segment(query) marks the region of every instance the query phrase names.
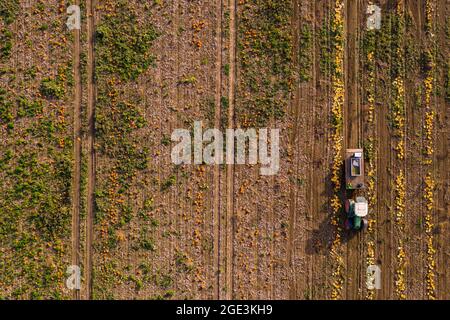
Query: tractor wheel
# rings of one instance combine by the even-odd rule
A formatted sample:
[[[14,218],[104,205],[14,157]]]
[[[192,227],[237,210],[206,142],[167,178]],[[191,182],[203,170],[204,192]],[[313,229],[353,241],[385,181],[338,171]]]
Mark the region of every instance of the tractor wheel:
[[[347,199],[344,204],[345,212],[348,214],[350,211],[351,207],[353,203],[353,200],[349,199]]]
[[[352,227],[351,221],[348,219],[346,219],[344,224],[345,230],[349,231]]]
[[[366,230],[368,228],[368,224],[369,224],[367,219],[363,218],[365,219],[362,219],[362,230]]]

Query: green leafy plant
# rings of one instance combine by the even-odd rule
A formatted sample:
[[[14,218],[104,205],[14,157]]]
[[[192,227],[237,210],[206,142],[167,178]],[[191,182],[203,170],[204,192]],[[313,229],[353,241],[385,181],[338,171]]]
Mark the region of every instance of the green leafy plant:
[[[95,37],[96,41],[96,51],[97,57],[96,74],[98,78],[103,75],[116,74],[124,80],[134,80],[150,66],[154,64],[154,57],[149,51],[150,47],[158,35],[152,25],[139,26],[137,19],[135,14],[129,11],[124,3],[119,3],[117,14],[105,17],[97,28]]]
[[[65,94],[65,89],[62,83],[56,79],[46,78],[44,78],[41,83],[40,90],[41,94],[45,97],[49,99],[61,99]]]

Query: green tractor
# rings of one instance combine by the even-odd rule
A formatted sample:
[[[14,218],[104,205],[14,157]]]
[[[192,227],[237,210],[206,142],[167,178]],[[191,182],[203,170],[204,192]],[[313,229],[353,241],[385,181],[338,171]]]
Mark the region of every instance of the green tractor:
[[[346,230],[364,230],[368,225],[368,221],[366,217],[368,213],[368,202],[363,196],[359,196],[365,188],[364,177],[364,149],[347,149],[345,156],[345,168],[346,190],[346,200],[344,205],[346,214],[345,227]]]
[[[368,213],[368,204],[367,200],[363,197],[356,197],[356,201],[352,199],[347,199],[345,202],[345,211],[347,215],[347,218],[345,222],[345,229],[348,230],[358,230],[356,231],[365,230],[368,226],[368,221],[366,217]]]

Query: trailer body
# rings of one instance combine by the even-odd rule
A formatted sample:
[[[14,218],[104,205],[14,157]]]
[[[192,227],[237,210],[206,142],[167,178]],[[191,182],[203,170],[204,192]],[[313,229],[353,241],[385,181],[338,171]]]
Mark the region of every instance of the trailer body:
[[[364,179],[364,156],[363,149],[347,149],[345,159],[345,171],[346,189],[361,189],[365,188]]]

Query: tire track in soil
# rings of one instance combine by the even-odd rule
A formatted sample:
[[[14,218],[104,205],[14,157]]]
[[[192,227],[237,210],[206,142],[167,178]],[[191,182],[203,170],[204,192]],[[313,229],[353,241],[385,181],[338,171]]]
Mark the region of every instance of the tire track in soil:
[[[228,164],[226,172],[226,242],[226,299],[232,299],[233,295],[233,259],[234,252],[233,248],[234,232],[233,220],[234,210],[234,165]],[[230,0],[230,31],[229,54],[230,60],[229,87],[228,98],[229,96],[228,124],[229,128],[234,128],[234,117],[235,95],[236,59],[236,40],[237,32],[236,27],[237,5],[236,0]]]
[[[377,112],[377,109],[381,106],[377,101],[377,93],[379,89],[379,84],[376,82],[379,77],[379,73],[377,67],[377,62],[376,45],[377,41],[375,38],[374,43],[374,56],[373,61],[374,75],[373,86],[374,90],[373,95],[373,103],[374,107],[373,116],[373,122],[372,127],[374,139],[373,141],[373,145],[375,152],[375,158],[373,161],[373,165],[375,168],[374,195],[376,206],[373,208],[372,213],[375,217],[375,230],[372,231],[374,242],[375,253],[374,254],[375,264],[379,266],[381,259],[380,261],[381,244],[379,235],[380,223],[380,208],[382,207],[381,202],[379,196],[379,192],[378,173],[383,169],[378,166],[380,157],[379,142],[381,140],[380,135],[379,129],[378,120],[382,115]],[[380,299],[380,290],[376,290],[375,295],[376,299]]]
[[[324,91],[320,89],[320,82],[324,81],[320,68],[320,45],[316,40],[317,35],[320,34],[320,27],[323,22],[323,12],[326,7],[323,3],[320,5],[314,1],[313,12],[314,17],[313,22],[313,41],[312,50],[313,54],[312,85],[312,103],[310,107],[309,114],[313,120],[311,125],[308,129],[309,135],[313,137],[311,140],[311,145],[309,149],[308,160],[309,162],[314,157],[316,145],[316,135],[314,129],[315,118],[318,100],[317,97],[319,93],[324,93]],[[309,257],[307,261],[308,265],[307,286],[307,293],[311,299],[315,298],[313,289],[315,285],[313,281],[315,261],[314,253],[312,251],[312,246],[311,243],[306,245],[306,253]],[[312,231],[314,226],[313,214],[315,213],[308,209],[307,210],[306,215],[307,235],[313,239]],[[312,208],[311,204],[313,196],[312,188],[307,188],[306,203],[310,202],[309,208]],[[316,179],[314,174],[315,170],[309,170],[309,182],[311,187]],[[316,32],[316,28],[319,28],[319,32]],[[307,121],[308,125],[310,125],[311,121]]]
[[[330,177],[331,173],[332,158],[332,130],[329,123],[329,118],[331,114],[333,92],[331,70],[332,70],[331,61],[328,61],[324,66],[325,70],[321,70],[317,67],[316,80],[316,96],[319,97],[313,107],[313,119],[312,130],[315,141],[312,148],[311,166],[313,171],[311,185],[313,189],[311,193],[311,225],[314,225],[314,221],[319,221],[319,225],[318,229],[313,230],[311,236],[311,246],[310,251],[313,255],[313,265],[311,269],[311,285],[313,299],[328,299],[328,286],[332,276],[333,262],[333,258],[329,255],[333,236],[334,228],[331,223],[330,216],[330,212],[331,208],[329,202],[333,194],[333,188]],[[327,30],[331,30],[332,20],[332,12],[335,8],[333,1],[329,0],[324,0],[321,7],[324,13],[324,24],[320,25],[319,31],[323,25]],[[329,48],[332,41],[332,35],[328,32],[326,39],[325,47]],[[317,55],[317,64],[320,65],[322,61],[322,55]],[[319,46],[318,50],[319,52],[325,48]]]
[[[377,67],[380,76],[378,79],[388,78],[389,81],[383,82],[380,87],[380,91],[376,93],[376,105],[378,105],[380,110],[377,120],[377,131],[379,134],[378,144],[379,156],[377,160],[378,173],[377,190],[378,191],[377,198],[380,204],[377,209],[377,216],[379,220],[377,231],[377,238],[380,246],[379,255],[379,260],[381,267],[382,283],[382,287],[380,291],[379,298],[383,300],[392,298],[391,289],[394,282],[393,273],[395,269],[393,268],[391,252],[393,250],[392,245],[392,223],[390,217],[390,207],[392,203],[391,188],[391,172],[390,170],[392,161],[391,142],[388,120],[387,121],[390,96],[390,91],[389,86],[385,83],[391,83],[390,78],[390,69],[386,62],[380,61],[376,56],[376,63],[385,65],[385,67]],[[387,7],[383,6],[382,12],[388,12]]]
[[[355,42],[356,49],[355,57],[356,55],[357,65],[355,66],[356,80],[357,103],[358,123],[358,145],[360,148],[364,148],[364,143],[368,141],[370,134],[368,128],[369,121],[364,108],[364,95],[363,76],[360,72],[364,59],[363,54],[363,49],[361,45],[362,41],[362,35],[366,26],[365,14],[367,6],[364,0],[358,0],[358,3],[356,15],[357,16]],[[362,300],[366,297],[367,288],[366,283],[367,257],[367,244],[369,240],[367,230],[363,230],[358,235],[357,244],[358,248],[357,255],[358,253],[357,269],[358,275],[355,281],[357,280],[356,286],[357,291],[354,294],[355,298]],[[366,189],[363,190],[362,195],[368,200],[367,186],[369,178],[368,175],[368,162],[367,160],[364,174],[365,178]],[[368,216],[368,222],[372,217]]]
[[[220,199],[221,201],[220,192],[220,166],[215,164],[213,171],[213,217],[214,255],[213,264],[214,262],[213,270],[214,274],[213,297],[215,299],[219,299],[220,295],[220,244],[221,246],[220,237],[221,222],[220,215]],[[216,0],[216,16],[217,20],[216,31],[216,43],[217,47],[216,60],[216,66],[215,111],[214,120],[215,128],[220,129],[221,127],[221,102],[222,80],[222,27],[223,5],[222,0]]]
[[[300,129],[308,136],[312,136],[313,132],[310,119],[314,117],[316,75],[315,34],[315,4],[305,4],[302,0],[297,0],[292,3],[294,8],[292,18],[293,40],[293,64],[295,72],[302,72],[299,60],[300,48],[299,40],[302,22],[311,25],[312,43],[310,48],[312,56],[310,70],[302,70],[309,73],[310,79],[305,82],[300,82],[298,75],[295,80],[295,85],[290,105],[290,114],[289,151],[291,158],[290,164],[294,173],[294,180],[290,179],[289,194],[289,217],[286,256],[286,270],[291,273],[288,277],[289,281],[289,286],[286,298],[291,299],[311,299],[310,284],[312,261],[312,255],[308,251],[308,237],[313,226],[311,222],[311,214],[306,207],[306,202],[310,197],[310,188],[298,186],[297,182],[307,174],[303,168],[307,167],[306,161],[312,157],[314,146],[314,139],[307,141],[299,139]],[[313,171],[309,170],[307,181],[311,181]],[[300,157],[303,149],[307,159]],[[299,209],[303,211],[303,215],[298,214]]]
[[[193,212],[193,204],[187,199],[180,200],[182,213],[181,215],[176,217],[175,222],[176,229],[180,231],[180,237],[175,241],[175,247],[183,253],[188,255],[189,245],[189,239],[182,238],[185,235],[189,235],[191,230],[188,220],[187,215]],[[176,48],[175,53],[175,63],[176,67],[174,73],[177,80],[183,78],[183,72],[185,67],[180,58],[182,52],[187,51],[186,43],[181,40],[179,34],[177,34]],[[185,5],[182,0],[173,1],[174,21],[174,30],[182,28],[181,18],[184,13],[183,9]],[[184,103],[185,90],[178,85],[176,88],[175,97],[177,110],[181,109]],[[175,283],[175,291],[186,292],[187,278],[178,274]],[[160,113],[159,132],[159,139],[162,138],[163,129],[165,121],[164,119],[169,116],[164,114],[163,108]],[[158,168],[158,174],[160,181],[169,174],[166,169],[162,168]],[[162,86],[161,91],[161,109],[167,102],[164,97],[164,89]],[[165,195],[160,190],[161,204],[164,208],[166,204]],[[163,216],[162,210],[158,217],[168,225],[170,224],[169,220]],[[164,245],[174,249],[172,241],[167,240],[163,240]],[[160,71],[159,76],[164,83],[165,79],[164,72]],[[165,268],[170,268],[170,263],[164,260],[163,264]],[[190,176],[195,174],[195,167],[188,171]],[[191,192],[192,184],[187,185],[186,193]],[[163,259],[170,260],[166,258],[163,254]],[[162,165],[161,161],[158,165]]]
[[[176,230],[180,230],[180,234],[188,234],[186,226],[183,220],[184,216],[187,212],[192,212],[192,206],[186,198],[182,200],[180,200],[181,214],[177,214],[174,222]],[[179,80],[182,76],[181,69],[180,54],[183,50],[181,49],[184,44],[180,41],[178,33],[174,46],[176,49],[174,54],[175,58],[174,69],[175,78]],[[174,18],[174,30],[179,30],[181,26],[180,20],[182,4],[178,0],[173,2],[172,7]],[[165,116],[163,112],[163,106],[169,102],[164,99],[164,88],[161,86],[160,99],[160,106],[161,110],[159,114],[160,119],[159,124],[159,138],[161,140]],[[176,109],[179,110],[182,105],[182,88],[177,85],[174,93]],[[178,275],[174,285],[176,292],[183,291],[185,290],[185,281],[183,281],[183,277]],[[158,177],[159,181],[162,181],[163,177],[167,174],[163,168],[161,159],[158,163]],[[176,248],[181,248],[184,253],[186,249],[187,240],[178,239],[175,243]],[[172,241],[166,240],[161,233],[159,241],[165,246],[168,247],[172,250],[174,250]],[[158,76],[163,84],[164,84],[166,75],[159,67],[158,70]],[[165,218],[161,209],[161,211],[158,216],[159,221],[164,221],[164,224],[169,224],[168,218]],[[163,264],[164,268],[170,269],[170,262],[164,261]],[[164,205],[164,195],[161,191],[157,193],[161,196],[161,204]],[[187,195],[190,186],[186,186],[184,191]],[[193,174],[193,170],[189,170],[189,174]],[[165,260],[170,260],[165,257],[162,255]],[[165,58],[163,54],[161,58]],[[177,127],[179,127],[179,123],[177,123]]]
[[[317,80],[319,77],[320,68],[317,67],[320,56],[316,51],[317,45],[316,39],[317,35],[316,28],[317,18],[322,16],[316,1],[312,6],[312,13],[313,17],[312,22],[312,35],[313,39],[312,44],[312,75],[311,79],[312,83],[310,89],[310,94],[312,98],[312,103],[307,102],[308,110],[307,115],[313,119],[314,119],[315,111],[317,100],[317,86],[318,88]],[[306,292],[307,296],[303,295],[303,298],[307,298],[312,299],[313,297],[312,289],[313,285],[312,280],[313,264],[314,259],[310,252],[308,255],[308,242],[305,247],[305,252],[308,257],[306,261],[307,267],[306,284]],[[306,232],[307,236],[311,237],[311,231],[313,227],[313,221],[311,212],[306,207],[305,222],[307,228]],[[311,141],[310,153],[308,155],[310,160],[313,154],[314,154],[315,142],[314,138]],[[307,192],[305,195],[305,203],[308,204],[308,194],[311,198],[311,188],[307,188]],[[314,137],[314,134],[312,127],[306,129],[310,136]],[[313,174],[312,173],[313,170],[309,170],[309,180],[311,184]],[[311,122],[305,117],[305,123],[310,124]],[[309,149],[307,147],[308,143],[305,144],[305,149]]]
[[[407,168],[411,171],[417,174],[406,175],[406,190],[407,194],[406,211],[408,212],[407,229],[407,233],[411,238],[406,247],[408,264],[406,269],[408,278],[407,284],[409,289],[410,299],[424,299],[425,291],[424,283],[425,275],[425,269],[423,263],[416,263],[426,261],[424,246],[424,229],[421,222],[424,218],[423,213],[424,204],[422,192],[423,186],[423,178],[425,174],[423,166],[423,133],[422,108],[416,105],[415,96],[415,85],[420,79],[420,74],[415,70],[410,70],[407,67],[405,85],[407,114],[406,121],[407,130],[406,161]],[[421,25],[421,11],[420,2],[412,0],[407,0],[405,3],[406,10],[411,14],[412,19],[412,23],[411,27],[406,29],[406,36],[412,35],[417,41],[419,51],[422,44],[423,25]],[[405,56],[405,60],[413,59],[414,57]],[[418,137],[416,133],[421,133]]]
[[[331,64],[324,65],[325,70],[315,67],[315,91],[312,109],[311,133],[314,139],[311,145],[311,155],[309,159],[310,179],[309,211],[308,223],[310,227],[310,237],[306,252],[311,255],[310,283],[311,299],[328,299],[327,289],[332,268],[332,259],[329,255],[330,244],[332,240],[333,228],[329,215],[329,201],[333,192],[330,178],[332,155],[331,129],[328,122],[331,111],[332,92],[331,69]],[[331,13],[334,8],[332,1],[326,0],[319,4],[316,3],[316,14],[324,13],[317,26],[320,31],[325,26],[328,31],[331,27]],[[321,64],[322,59],[321,54],[316,54],[315,66]],[[329,47],[331,42],[331,35],[328,34],[324,45]],[[319,42],[318,48],[314,48],[315,52],[323,50]]]
[[[362,81],[363,77],[360,73],[360,69],[363,59],[363,54],[362,47],[360,46],[362,38],[362,33],[364,29],[365,15],[365,9],[364,0],[359,0],[358,3],[357,14],[356,37],[356,55],[357,59],[356,72],[357,77],[356,81],[357,99],[358,104],[357,109],[359,121],[358,132],[358,144],[360,148],[364,148],[364,143],[368,141],[367,118],[363,106],[363,88]],[[358,234],[358,272],[357,295],[358,299],[364,299],[367,287],[366,284],[366,273],[367,265],[366,261],[367,253],[367,244],[368,240],[367,233],[363,231]],[[366,170],[367,165],[364,172],[365,178],[366,186],[368,179],[368,171]],[[364,189],[363,194],[367,200],[367,189]],[[369,222],[370,217],[368,219]]]
[[[387,191],[391,189],[389,169],[391,153],[390,150],[388,126],[386,119],[387,115],[386,113],[387,105],[383,104],[380,104],[382,110],[378,118],[378,127],[377,132],[380,133],[379,137],[378,148],[380,156],[377,160],[378,162],[377,167],[380,168],[377,189],[379,193],[377,196],[380,202],[378,208],[377,216],[379,220],[379,228],[377,228],[377,238],[381,248],[379,251],[379,260],[381,263],[382,285],[379,298],[383,300],[390,298],[391,278],[391,254],[389,236],[391,233],[390,229],[391,223],[388,216],[389,212],[389,207],[391,202],[390,192]]]
[[[80,232],[81,182],[81,100],[82,90],[80,64],[80,57],[81,53],[80,46],[80,30],[74,30],[73,67],[75,87],[74,96],[73,130],[74,146],[74,169],[72,187],[73,197],[72,206],[73,204],[72,221],[72,265],[80,266]],[[78,300],[80,299],[80,290],[74,290],[73,295],[73,299]],[[79,0],[74,3],[79,6]]]
[[[87,201],[86,241],[85,283],[86,284],[85,299],[92,300],[92,279],[93,255],[92,248],[94,232],[93,228],[94,220],[94,216],[95,168],[96,161],[95,156],[95,148],[94,144],[95,138],[95,91],[94,70],[95,66],[94,55],[95,10],[95,0],[87,0],[86,4],[87,10],[87,31],[88,37],[87,41],[88,45],[87,70],[87,82],[88,99],[87,103],[88,129],[87,141],[88,145],[88,165],[87,188],[88,192]]]
[[[295,299],[297,296],[297,285],[295,268],[293,270],[293,244],[297,207],[296,209],[295,192],[295,188],[292,182],[290,183],[289,200],[289,224],[287,246],[287,269],[292,271],[293,277],[292,281],[289,287],[289,293],[288,295],[289,299]],[[299,44],[299,10],[300,0],[293,0],[293,16],[292,20],[293,36],[293,56],[294,54],[293,62],[294,70],[298,70],[299,66],[298,56]],[[299,101],[300,89],[298,85],[297,85],[291,102],[290,111],[293,117],[294,123],[290,134],[289,149],[293,148],[297,140],[298,132],[298,127]],[[291,150],[295,156],[297,156],[297,152]],[[298,169],[296,170],[295,181],[297,178]],[[293,161],[297,160],[296,157]],[[295,81],[298,81],[296,77]]]
[[[360,132],[362,124],[361,113],[359,112],[358,75],[359,61],[357,37],[359,22],[358,16],[359,8],[359,1],[347,0],[345,4],[345,39],[346,44],[345,57],[345,68],[344,72],[345,82],[344,127],[344,138],[343,149],[357,148],[361,147],[360,141],[361,139]],[[346,234],[347,248],[347,259],[346,296],[347,299],[357,299],[358,295],[360,267],[363,261],[360,261],[360,252],[361,232],[356,233],[351,231]],[[352,194],[356,195],[356,191]]]

